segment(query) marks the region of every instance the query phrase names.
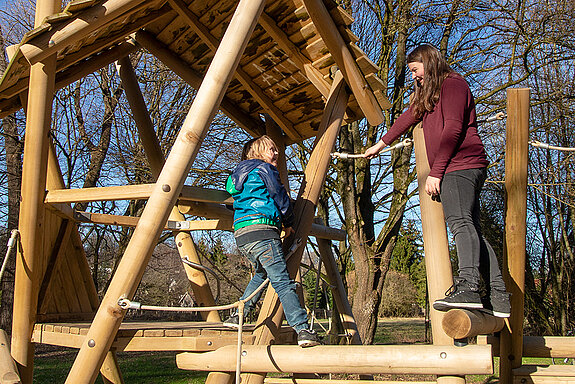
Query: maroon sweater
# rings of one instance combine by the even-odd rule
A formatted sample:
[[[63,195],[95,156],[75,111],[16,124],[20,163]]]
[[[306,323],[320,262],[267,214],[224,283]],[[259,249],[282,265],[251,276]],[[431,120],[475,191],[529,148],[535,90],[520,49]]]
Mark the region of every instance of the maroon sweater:
[[[487,166],[488,162],[483,144],[478,134],[474,99],[467,83],[461,76],[454,73],[448,76],[443,82],[439,100],[432,112],[426,112],[421,119],[415,119],[412,110],[412,106],[399,117],[382,139],[385,144],[390,145],[411,127],[417,123],[422,122],[430,171],[429,175],[441,179],[445,173],[466,169],[482,168]]]

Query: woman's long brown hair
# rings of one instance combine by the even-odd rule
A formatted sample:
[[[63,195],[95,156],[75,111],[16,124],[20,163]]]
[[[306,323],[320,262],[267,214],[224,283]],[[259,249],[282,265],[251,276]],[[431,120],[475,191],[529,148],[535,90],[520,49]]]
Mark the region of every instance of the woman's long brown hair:
[[[455,72],[447,63],[440,51],[428,44],[422,44],[413,50],[407,57],[407,63],[418,62],[423,63],[424,71],[424,81],[422,86],[415,84],[415,91],[412,103],[414,113],[416,118],[421,118],[425,112],[432,112],[439,99],[442,83],[449,74]]]

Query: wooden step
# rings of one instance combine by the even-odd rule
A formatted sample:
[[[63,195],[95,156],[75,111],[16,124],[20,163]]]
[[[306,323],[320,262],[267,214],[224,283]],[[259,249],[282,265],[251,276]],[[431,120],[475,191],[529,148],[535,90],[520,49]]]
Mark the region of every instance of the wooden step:
[[[513,384],[575,384],[575,365],[547,365],[543,366],[533,365],[524,365],[513,370]]]

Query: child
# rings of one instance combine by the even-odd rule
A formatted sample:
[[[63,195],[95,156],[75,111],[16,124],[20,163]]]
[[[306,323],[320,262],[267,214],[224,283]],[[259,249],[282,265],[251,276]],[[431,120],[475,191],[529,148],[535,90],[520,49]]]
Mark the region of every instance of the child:
[[[474,99],[467,83],[463,77],[452,70],[438,50],[430,45],[425,44],[418,47],[408,55],[407,64],[415,84],[415,93],[408,110],[401,115],[380,141],[366,151],[363,157],[372,158],[416,123],[422,122],[430,170],[424,189],[429,196],[440,198],[448,226],[454,235],[459,262],[458,275],[453,286],[446,292],[446,297],[432,303],[436,310],[445,311],[451,308],[484,309],[498,317],[510,317],[509,295],[503,281],[496,256],[491,246],[481,234],[479,215],[479,196],[485,180],[488,162],[482,142],[478,134]],[[480,275],[486,283],[488,295],[483,301],[479,292]]]
[[[248,298],[268,277],[279,298],[288,323],[297,332],[298,344],[302,347],[319,345],[317,333],[309,328],[306,310],[301,305],[296,290],[296,285],[289,275],[280,237],[282,224],[287,236],[293,232],[292,225],[294,220],[292,203],[280,180],[277,165],[278,150],[272,139],[265,135],[259,138],[250,140],[245,144],[242,154],[242,160],[226,181],[226,190],[234,197],[234,236],[239,250],[253,265],[255,273],[240,299]],[[255,306],[261,296],[261,291],[245,304],[244,315],[246,316]],[[238,328],[239,318],[237,313],[224,321],[224,325]]]

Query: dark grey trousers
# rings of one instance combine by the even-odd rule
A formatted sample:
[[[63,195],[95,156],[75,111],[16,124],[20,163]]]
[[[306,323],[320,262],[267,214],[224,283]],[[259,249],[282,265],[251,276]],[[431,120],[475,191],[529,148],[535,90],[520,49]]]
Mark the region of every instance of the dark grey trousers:
[[[506,291],[505,286],[494,250],[482,235],[480,224],[480,213],[479,196],[486,178],[486,168],[477,168],[450,172],[445,174],[441,183],[440,196],[446,221],[451,232],[454,235],[459,263],[458,268],[459,277],[465,279],[472,289],[478,288],[481,275],[488,288],[497,290]]]

